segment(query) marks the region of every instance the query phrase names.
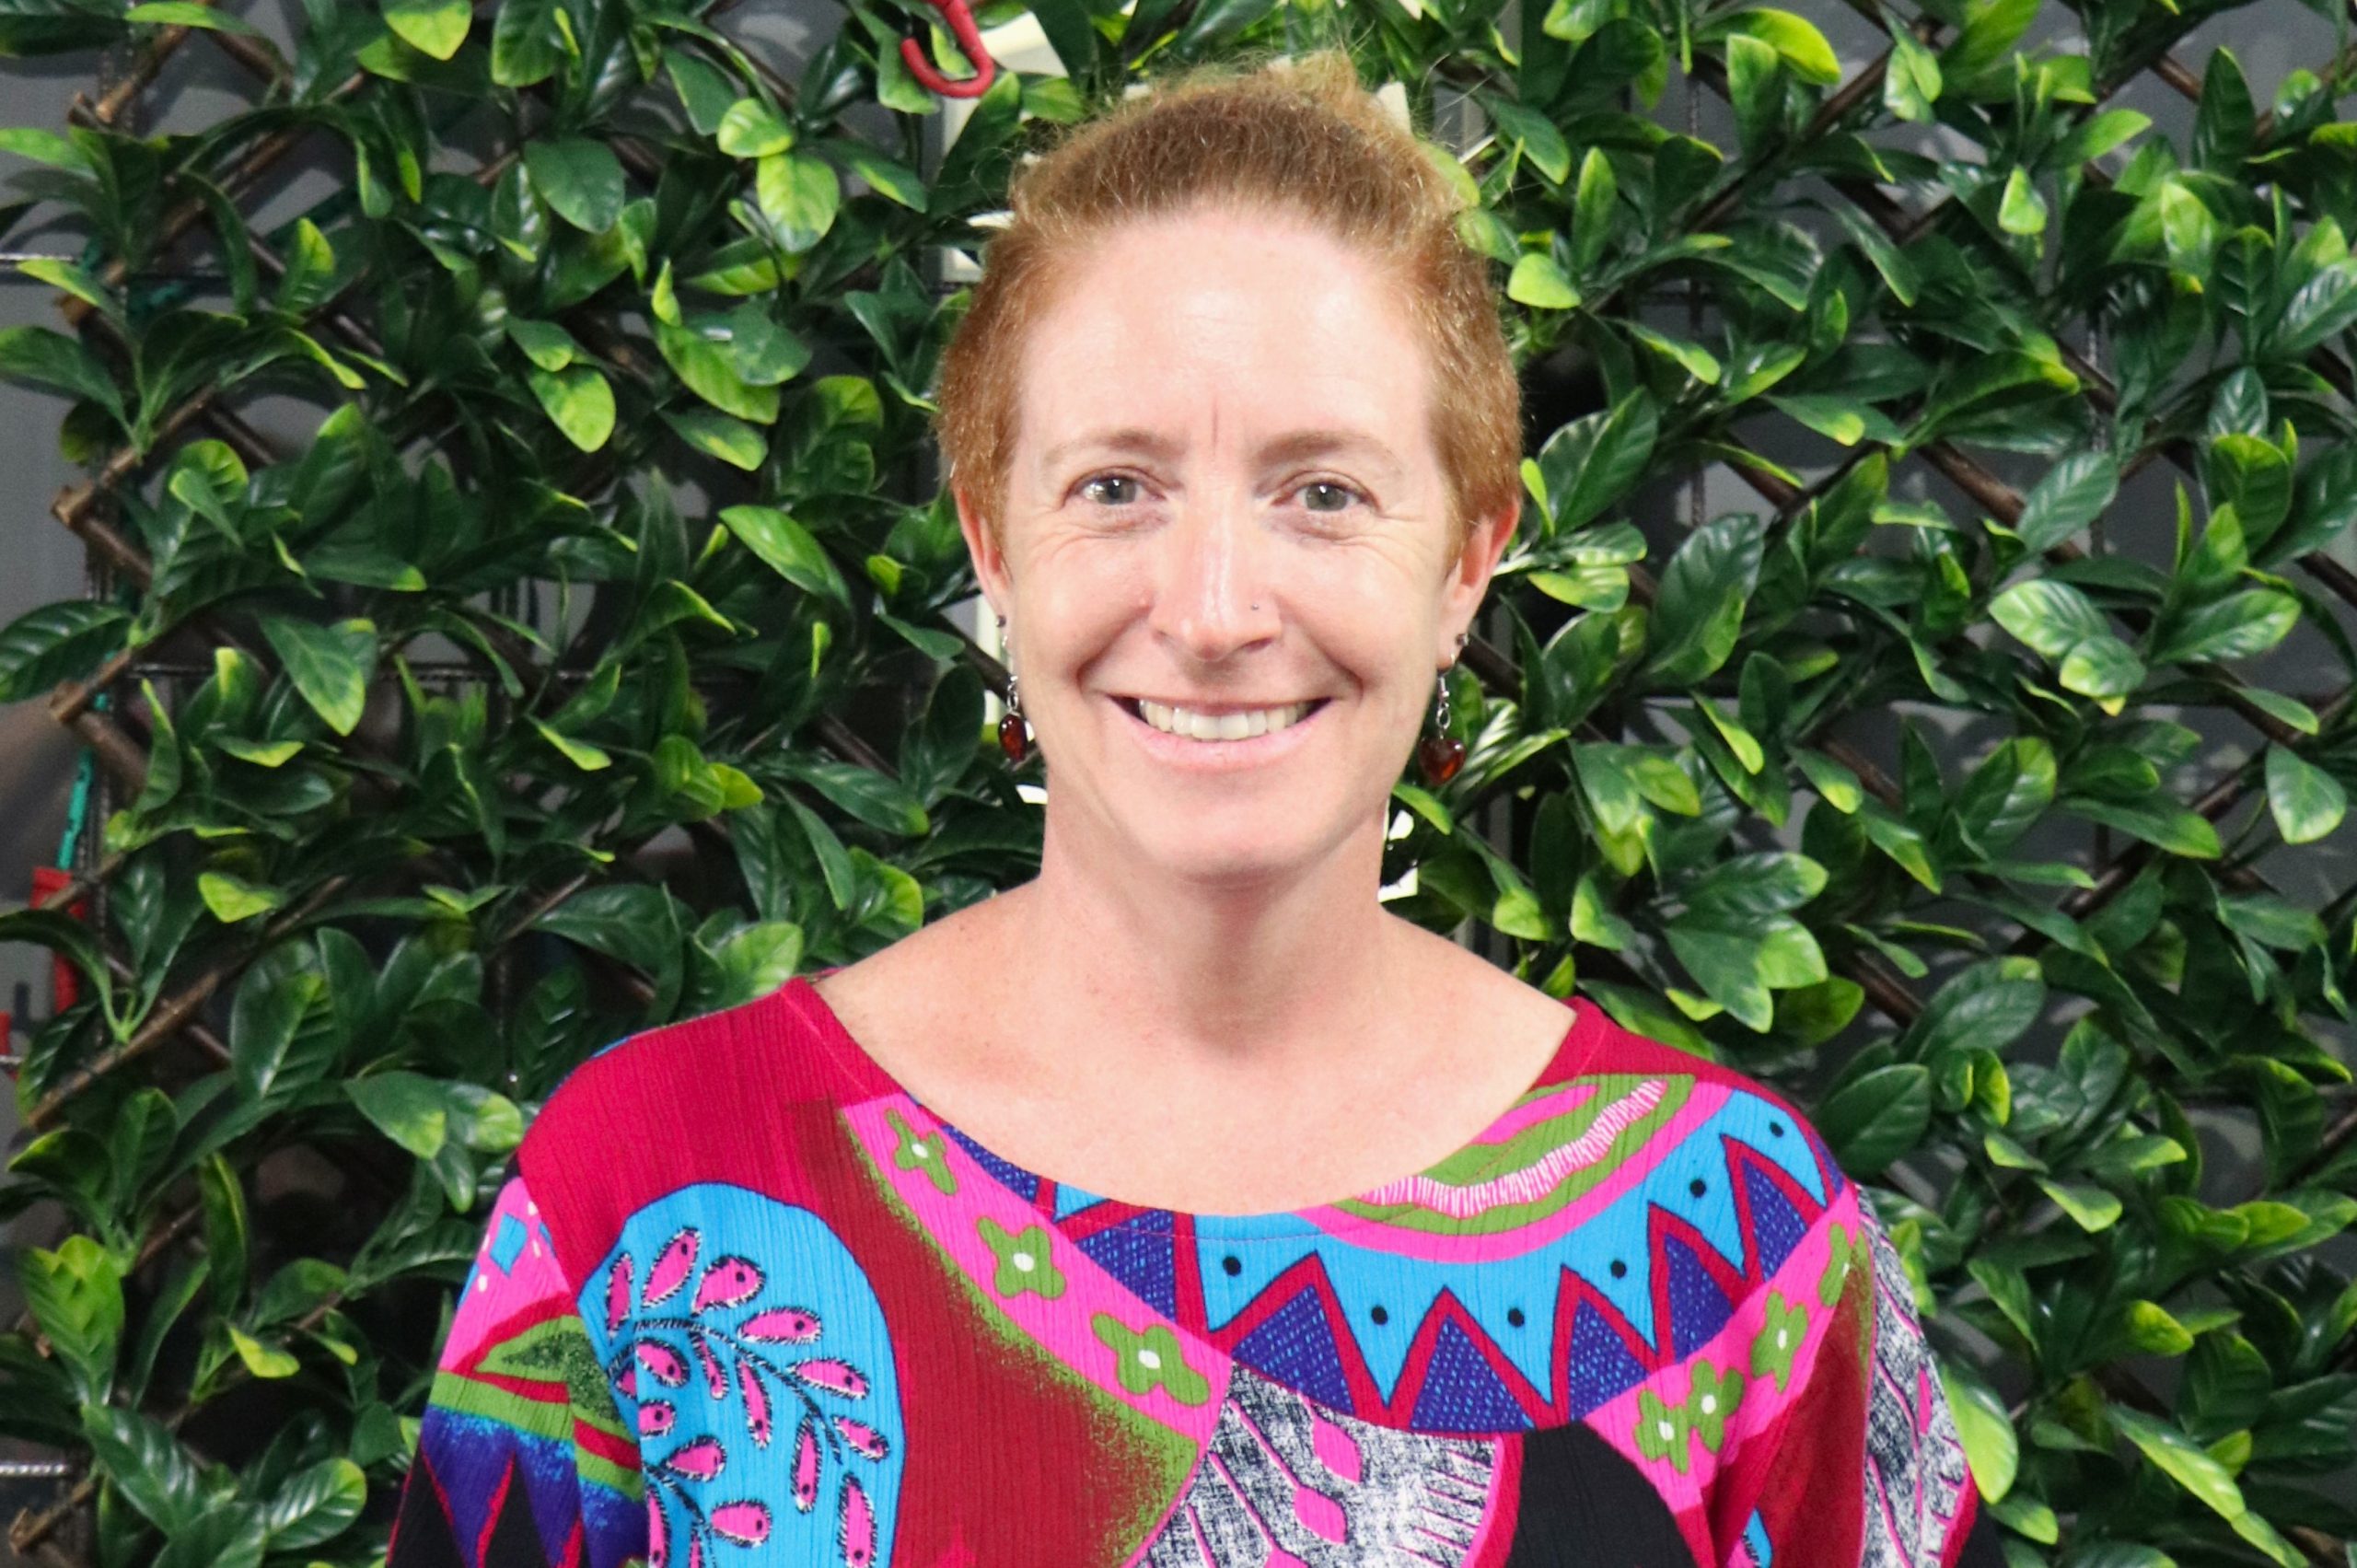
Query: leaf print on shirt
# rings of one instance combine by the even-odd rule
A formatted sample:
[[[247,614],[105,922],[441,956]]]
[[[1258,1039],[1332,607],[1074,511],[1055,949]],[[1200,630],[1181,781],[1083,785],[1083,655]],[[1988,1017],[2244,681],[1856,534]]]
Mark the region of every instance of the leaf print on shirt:
[[[977,1220],[978,1232],[998,1260],[992,1285],[1001,1297],[1010,1297],[1028,1292],[1050,1301],[1062,1297],[1067,1282],[1051,1256],[1053,1238],[1045,1225],[1034,1225],[1013,1234],[987,1214]]]
[[[1818,1295],[1822,1303],[1829,1307],[1838,1299],[1851,1266],[1864,1256],[1864,1250],[1852,1229],[1835,1224],[1829,1227],[1829,1260],[1819,1281]]]
[[[1697,1360],[1692,1369],[1687,1408],[1690,1424],[1709,1452],[1718,1453],[1724,1440],[1727,1422],[1741,1401],[1746,1383],[1745,1374],[1730,1369],[1723,1374],[1707,1360]]]
[[[1688,1404],[1666,1404],[1652,1388],[1640,1390],[1638,1421],[1634,1436],[1640,1452],[1651,1459],[1667,1458],[1681,1475],[1688,1471],[1692,1423]]]
[[[751,1568],[783,1551],[788,1560],[877,1568],[886,1560],[900,1493],[902,1421],[891,1343],[874,1290],[842,1242],[817,1214],[733,1185],[711,1182],[679,1190],[634,1214],[583,1294],[606,1328],[600,1363],[640,1440],[645,1470],[650,1568]],[[706,1238],[726,1236],[740,1249],[722,1254]]]
[[[921,1134],[914,1131],[896,1109],[887,1109],[886,1117],[898,1140],[892,1160],[901,1169],[922,1171],[936,1189],[946,1196],[956,1193],[958,1179],[942,1154],[946,1133]]]
[[[1178,1339],[1167,1324],[1153,1323],[1142,1332],[1130,1328],[1109,1313],[1097,1312],[1091,1322],[1097,1338],[1115,1353],[1117,1376],[1124,1388],[1140,1396],[1160,1387],[1178,1403],[1192,1407],[1203,1405],[1211,1396],[1207,1379],[1186,1362]]]
[[[1806,1334],[1809,1316],[1805,1305],[1787,1301],[1781,1290],[1770,1290],[1765,1316],[1750,1349],[1750,1369],[1755,1377],[1772,1376],[1779,1391],[1786,1389],[1794,1362]]]

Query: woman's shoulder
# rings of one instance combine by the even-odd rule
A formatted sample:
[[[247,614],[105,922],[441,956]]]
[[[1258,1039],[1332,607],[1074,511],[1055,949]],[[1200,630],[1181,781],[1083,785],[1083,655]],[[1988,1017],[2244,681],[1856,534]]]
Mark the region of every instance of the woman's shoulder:
[[[669,1111],[692,1118],[724,1097],[804,1099],[833,1095],[842,1087],[842,1062],[825,1030],[807,976],[798,976],[753,998],[627,1033],[602,1046],[561,1078],[543,1102],[526,1144],[568,1142],[621,1121],[636,1124]]]
[[[1783,1091],[1729,1063],[1679,1045],[1668,1044],[1643,1032],[1649,1021],[1642,1016],[1619,1017],[1593,1000],[1582,999],[1581,1040],[1575,1040],[1569,1073],[1578,1080],[1627,1080],[1633,1086],[1656,1085],[1645,1094],[1673,1096],[1679,1103],[1711,1107],[1719,1115],[1707,1121],[1691,1115],[1678,1121],[1677,1137],[1687,1137],[1730,1117],[1749,1139],[1780,1142],[1789,1138],[1805,1146],[1829,1177],[1839,1178],[1839,1168],[1828,1145],[1808,1117]]]
[[[830,1034],[828,1015],[803,976],[756,998],[631,1033],[606,1045],[566,1074],[544,1100],[517,1154],[517,1167],[544,1214],[566,1269],[579,1278],[624,1218],[672,1191],[696,1183],[792,1184],[796,1151],[832,1126],[842,1105],[864,1094],[858,1060]]]

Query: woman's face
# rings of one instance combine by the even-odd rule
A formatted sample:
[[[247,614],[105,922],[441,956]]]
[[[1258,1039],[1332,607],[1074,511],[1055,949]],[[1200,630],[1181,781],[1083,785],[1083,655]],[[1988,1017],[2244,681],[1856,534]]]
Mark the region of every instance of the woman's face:
[[[1461,558],[1450,559],[1446,486],[1431,435],[1428,362],[1386,278],[1338,240],[1281,218],[1204,210],[1116,230],[1074,269],[1025,346],[1016,441],[997,543],[960,494],[961,522],[993,608],[1006,616],[1021,703],[1047,762],[1057,832],[1086,834],[1092,847],[1213,883],[1248,883],[1314,862],[1359,832],[1379,837],[1387,801],[1514,524],[1513,513],[1475,521]],[[1213,740],[1167,730],[1218,723],[1261,734]]]

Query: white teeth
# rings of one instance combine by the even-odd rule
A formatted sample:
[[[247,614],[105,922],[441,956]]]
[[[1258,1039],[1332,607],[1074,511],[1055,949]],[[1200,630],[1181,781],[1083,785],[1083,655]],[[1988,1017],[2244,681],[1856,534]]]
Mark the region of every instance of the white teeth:
[[[1216,714],[1201,714],[1180,707],[1140,700],[1140,710],[1148,724],[1159,730],[1202,741],[1240,739],[1281,730],[1299,721],[1312,705],[1306,701],[1279,707]]]

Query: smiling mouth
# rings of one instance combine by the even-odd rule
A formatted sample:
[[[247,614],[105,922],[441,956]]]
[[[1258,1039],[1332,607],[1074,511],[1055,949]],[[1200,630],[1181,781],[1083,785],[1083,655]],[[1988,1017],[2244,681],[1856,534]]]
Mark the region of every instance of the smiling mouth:
[[[1202,741],[1237,741],[1281,732],[1312,715],[1331,699],[1323,697],[1256,708],[1233,708],[1222,713],[1209,713],[1141,698],[1122,696],[1112,700],[1141,724],[1162,734]]]

